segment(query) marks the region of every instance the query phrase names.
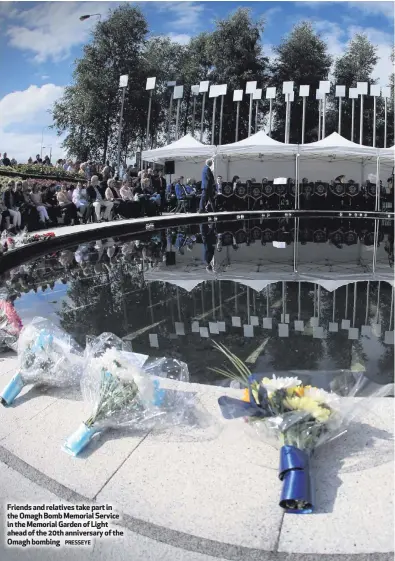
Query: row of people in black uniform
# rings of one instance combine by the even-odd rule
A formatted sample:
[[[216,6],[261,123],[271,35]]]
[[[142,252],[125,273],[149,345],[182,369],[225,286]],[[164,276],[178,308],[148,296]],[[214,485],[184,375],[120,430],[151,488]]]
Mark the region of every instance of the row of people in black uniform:
[[[295,182],[290,178],[286,184],[275,184],[264,177],[260,184],[252,180],[242,183],[238,176],[234,176],[231,182],[223,182],[222,177],[218,175],[204,210],[211,211],[266,210],[285,210],[295,208]],[[303,210],[339,210],[374,211],[376,202],[376,185],[368,181],[364,184],[360,185],[351,180],[346,183],[343,176],[339,176],[336,180],[330,183],[320,181],[310,182],[305,177],[299,185],[299,208]],[[199,202],[204,192],[202,188],[202,182],[197,182],[193,179],[187,179],[185,183],[181,176],[177,181],[167,186],[167,198],[169,210],[195,212],[199,206]],[[391,177],[386,189],[380,181],[380,191],[381,209],[394,211],[394,197]]]

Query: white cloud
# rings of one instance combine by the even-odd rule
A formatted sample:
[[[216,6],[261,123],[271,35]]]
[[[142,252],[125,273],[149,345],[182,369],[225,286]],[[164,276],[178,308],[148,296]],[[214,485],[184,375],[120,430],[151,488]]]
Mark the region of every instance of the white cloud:
[[[48,111],[52,105],[63,93],[63,87],[46,84],[40,87],[33,85],[23,91],[17,91],[7,95],[0,99],[0,153],[7,152],[10,157],[14,157],[20,162],[26,162],[28,158],[40,152],[42,131],[44,126],[44,146],[52,146],[53,156],[59,158],[64,154],[60,146],[62,139],[56,136],[55,131],[49,131],[47,127],[51,124],[51,117]],[[32,126],[39,124],[37,132],[29,132]]]
[[[166,22],[166,26],[177,29],[178,33],[182,34],[184,31],[191,32],[191,31],[196,32],[200,30],[202,23],[202,18],[205,7],[200,3],[185,1],[180,2],[158,2],[159,11],[168,13],[170,12],[175,16],[171,18],[171,20]]]
[[[391,72],[393,72],[393,67],[390,58],[391,52],[393,45],[393,37],[381,29],[361,27],[354,25],[346,27],[342,27],[338,24],[327,20],[319,20],[313,22],[315,29],[321,33],[323,39],[327,42],[329,52],[335,59],[341,56],[345,53],[348,43],[356,33],[361,33],[366,34],[368,38],[377,48],[377,55],[379,59],[373,72],[373,78],[377,79],[379,84],[383,86],[388,85],[388,79]]]
[[[9,21],[4,33],[13,47],[20,50],[33,53],[35,62],[41,63],[47,60],[60,61],[68,57],[72,48],[86,42],[92,29],[97,22],[97,18],[89,19],[83,22],[78,21],[80,16],[86,14],[101,13],[104,17],[111,4],[108,2],[41,2],[26,10],[13,11],[9,15],[3,9],[3,16]]]
[[[352,9],[358,10],[363,13],[367,15],[382,15],[388,18],[392,23],[394,19],[394,3],[391,1],[361,1],[359,2],[347,2],[346,4],[347,8]]]
[[[182,34],[172,33],[172,32],[167,35],[171,40],[172,41],[180,44],[182,45],[188,45],[191,39],[191,36],[187,34]]]

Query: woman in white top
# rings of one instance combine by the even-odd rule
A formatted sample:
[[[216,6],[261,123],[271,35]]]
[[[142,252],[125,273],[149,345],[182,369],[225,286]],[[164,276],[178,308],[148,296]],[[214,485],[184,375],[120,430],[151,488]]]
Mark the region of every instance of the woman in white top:
[[[87,217],[86,215],[88,211],[89,207],[89,203],[87,199],[86,190],[87,189],[83,189],[80,183],[78,183],[72,194],[72,201],[82,216],[85,223]]]
[[[45,206],[43,205],[41,193],[37,184],[34,184],[30,196],[32,203],[36,207],[39,214],[39,219],[41,223],[51,222]]]

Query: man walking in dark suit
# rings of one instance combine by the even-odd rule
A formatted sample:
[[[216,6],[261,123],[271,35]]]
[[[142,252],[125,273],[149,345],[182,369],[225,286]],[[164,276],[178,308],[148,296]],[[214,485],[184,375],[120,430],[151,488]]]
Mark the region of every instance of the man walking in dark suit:
[[[202,174],[202,186],[201,184],[202,192],[201,198],[200,200],[199,213],[205,212],[206,206],[209,201],[213,212],[214,210],[212,199],[214,195],[215,182],[213,174],[211,168],[213,165],[213,160],[208,159],[203,169]]]

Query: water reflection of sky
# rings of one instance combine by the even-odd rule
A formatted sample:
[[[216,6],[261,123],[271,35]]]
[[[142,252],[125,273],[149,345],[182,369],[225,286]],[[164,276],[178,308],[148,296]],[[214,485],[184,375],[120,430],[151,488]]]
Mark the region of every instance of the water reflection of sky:
[[[392,380],[394,355],[393,340],[393,289],[389,281],[393,275],[388,260],[388,252],[381,256],[382,282],[374,278],[367,264],[372,253],[361,241],[342,249],[323,243],[308,243],[299,247],[296,281],[292,248],[298,242],[292,239],[283,250],[274,248],[271,242],[261,243],[254,223],[256,240],[250,238],[245,224],[210,226],[203,234],[185,229],[142,236],[137,244],[131,237],[82,245],[29,263],[12,272],[5,284],[17,293],[15,307],[25,323],[40,314],[62,327],[84,345],[86,336],[108,331],[130,340],[135,351],[158,356],[172,356],[188,363],[192,380],[214,383],[219,381],[209,367],[224,367],[223,359],[213,350],[212,339],[222,343],[247,362],[253,372],[306,371],[331,375],[338,370],[363,371],[380,384]],[[213,270],[207,269],[207,253],[214,255]],[[358,277],[350,273],[353,267],[358,269]],[[207,244],[214,246],[207,252]],[[239,241],[233,239],[236,232]]]

